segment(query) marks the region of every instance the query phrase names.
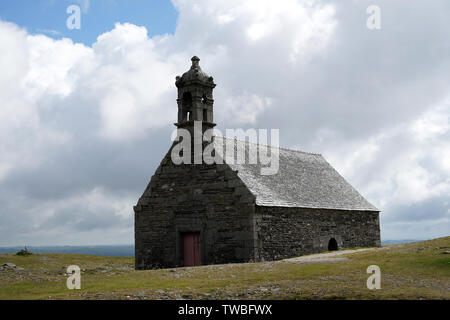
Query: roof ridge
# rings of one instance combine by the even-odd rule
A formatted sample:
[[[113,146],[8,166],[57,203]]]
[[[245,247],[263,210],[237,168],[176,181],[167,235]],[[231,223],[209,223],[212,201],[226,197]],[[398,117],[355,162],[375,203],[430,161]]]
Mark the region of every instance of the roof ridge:
[[[259,143],[249,141],[245,140],[237,139],[236,137],[232,138],[229,137],[219,136],[216,135],[215,137],[232,140],[234,140],[246,143],[259,145],[268,147],[273,148],[277,148],[281,150],[291,151],[306,154],[311,155],[322,156],[322,154],[318,153],[308,152],[300,150],[292,149],[285,147],[275,146]]]

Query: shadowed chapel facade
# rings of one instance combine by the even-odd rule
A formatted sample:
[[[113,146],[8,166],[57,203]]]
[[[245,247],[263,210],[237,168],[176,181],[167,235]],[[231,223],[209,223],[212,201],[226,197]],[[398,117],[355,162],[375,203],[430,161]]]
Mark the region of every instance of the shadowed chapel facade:
[[[342,248],[372,246],[380,246],[379,210],[362,197],[321,155],[282,148],[266,147],[272,152],[279,152],[279,171],[272,175],[261,175],[261,164],[238,164],[225,158],[222,164],[173,164],[171,154],[174,143],[160,164],[134,209],[135,215],[135,259],[136,269],[142,269],[224,263],[274,260]],[[214,80],[202,71],[197,57],[193,57],[191,69],[175,80],[178,91],[178,121],[175,126],[194,132],[194,121],[201,122],[201,131],[213,128],[213,90],[215,86]],[[249,142],[215,136],[213,142],[214,147],[223,150],[224,145],[231,143],[237,151],[240,147],[248,155],[251,150],[259,150],[260,145]]]

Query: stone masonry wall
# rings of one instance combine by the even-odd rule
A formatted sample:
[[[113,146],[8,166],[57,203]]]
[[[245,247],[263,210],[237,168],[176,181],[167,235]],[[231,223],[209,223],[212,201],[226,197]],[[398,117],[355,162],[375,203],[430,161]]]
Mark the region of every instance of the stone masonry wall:
[[[202,257],[202,264],[208,264],[252,261],[257,257],[258,253],[255,242],[253,216],[255,208],[255,198],[248,190],[233,170],[227,165],[216,164],[212,165],[201,164],[197,165],[174,165],[169,157],[170,151],[163,160],[151,180],[146,190],[135,207],[135,256],[136,269],[148,269],[153,268],[183,266],[182,232],[200,232]]]
[[[274,260],[321,252],[328,250],[328,242],[332,237],[337,241],[339,249],[343,248],[376,246],[380,246],[379,212],[354,211],[276,207],[263,207],[257,206],[255,218],[256,225],[255,232],[258,237],[257,241],[260,248],[260,260]]]

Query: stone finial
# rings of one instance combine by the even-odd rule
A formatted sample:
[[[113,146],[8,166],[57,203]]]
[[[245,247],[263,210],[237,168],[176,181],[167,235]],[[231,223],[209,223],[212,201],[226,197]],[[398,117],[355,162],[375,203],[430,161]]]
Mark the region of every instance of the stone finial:
[[[200,59],[196,56],[194,56],[191,58],[192,64],[191,69],[199,68],[199,63]]]

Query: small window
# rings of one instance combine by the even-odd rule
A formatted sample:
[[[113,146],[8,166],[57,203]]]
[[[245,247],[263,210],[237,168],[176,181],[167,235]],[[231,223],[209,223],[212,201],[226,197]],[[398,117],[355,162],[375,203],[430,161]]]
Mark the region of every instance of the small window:
[[[207,116],[207,109],[203,109],[203,121],[207,122],[208,121]]]
[[[202,99],[202,103],[205,104],[207,103],[207,99],[206,94],[203,94]]]

